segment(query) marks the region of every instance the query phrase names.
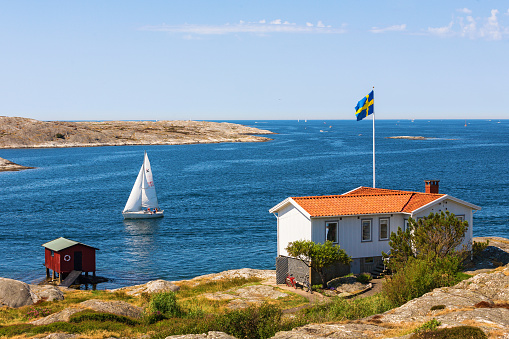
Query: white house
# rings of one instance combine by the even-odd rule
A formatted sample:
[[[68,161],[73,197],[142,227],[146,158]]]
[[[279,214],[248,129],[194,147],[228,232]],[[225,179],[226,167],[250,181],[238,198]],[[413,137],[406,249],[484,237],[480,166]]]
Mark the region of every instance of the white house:
[[[382,251],[389,252],[390,248],[389,244],[390,232],[396,232],[399,227],[405,230],[409,217],[416,219],[427,216],[432,212],[437,213],[449,211],[459,218],[468,221],[469,227],[465,237],[464,244],[470,244],[473,236],[473,213],[481,208],[475,205],[445,194],[438,194],[439,181],[435,180],[425,181],[425,193],[418,192],[362,187],[353,190],[341,195],[298,197],[289,197],[268,211],[277,216],[277,256],[289,256],[285,249],[289,242],[300,240],[309,240],[319,243],[324,243],[327,239],[341,246],[352,259],[351,269],[352,273],[369,272],[382,261]]]

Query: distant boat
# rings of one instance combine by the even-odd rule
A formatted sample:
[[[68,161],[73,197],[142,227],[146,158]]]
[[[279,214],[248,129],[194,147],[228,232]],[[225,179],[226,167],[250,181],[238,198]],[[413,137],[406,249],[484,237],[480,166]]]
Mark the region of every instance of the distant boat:
[[[144,160],[140,170],[122,214],[125,219],[142,219],[163,217],[164,210],[159,210],[158,201],[149,160],[146,151],[144,155]]]

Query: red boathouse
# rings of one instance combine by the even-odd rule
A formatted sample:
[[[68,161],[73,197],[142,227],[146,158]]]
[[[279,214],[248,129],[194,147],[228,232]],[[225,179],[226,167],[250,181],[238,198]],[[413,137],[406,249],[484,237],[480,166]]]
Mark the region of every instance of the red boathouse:
[[[84,272],[87,276],[90,271],[95,278],[96,265],[95,261],[97,248],[75,241],[61,237],[42,245],[45,249],[45,259],[46,275],[49,279],[49,270],[53,270],[52,278],[55,279],[55,273],[58,273],[58,278],[61,283],[63,278],[73,271]]]

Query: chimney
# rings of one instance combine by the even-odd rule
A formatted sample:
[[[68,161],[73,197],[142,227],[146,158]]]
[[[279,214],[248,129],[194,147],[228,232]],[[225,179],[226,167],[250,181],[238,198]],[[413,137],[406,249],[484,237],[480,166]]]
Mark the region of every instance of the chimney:
[[[425,180],[425,193],[439,194],[439,180]]]

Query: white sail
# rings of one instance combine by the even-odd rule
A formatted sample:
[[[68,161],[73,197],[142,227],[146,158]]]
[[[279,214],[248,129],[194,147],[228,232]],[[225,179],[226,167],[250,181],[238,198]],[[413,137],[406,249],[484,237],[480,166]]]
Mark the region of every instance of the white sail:
[[[123,212],[132,211],[141,211],[142,207],[142,196],[141,191],[142,193],[143,172],[143,164],[136,179],[136,180],[131,191],[131,193],[126,204],[124,209]]]
[[[141,192],[142,202],[141,206],[145,208],[159,208],[157,196],[150,164],[147,154],[145,153],[144,163],[142,167],[143,171],[143,175],[142,188]]]

